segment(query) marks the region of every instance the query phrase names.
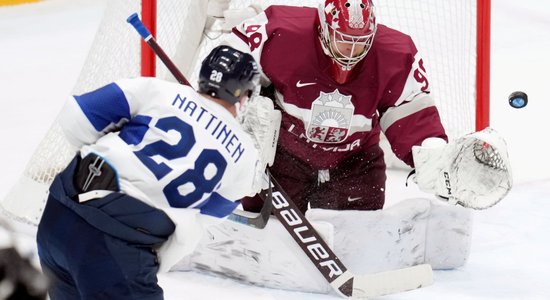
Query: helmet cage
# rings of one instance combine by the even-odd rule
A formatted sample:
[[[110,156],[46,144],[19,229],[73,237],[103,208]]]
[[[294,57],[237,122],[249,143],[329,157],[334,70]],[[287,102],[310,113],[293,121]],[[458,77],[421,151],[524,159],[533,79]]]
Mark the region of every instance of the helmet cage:
[[[368,33],[363,35],[351,34],[343,32],[332,25],[328,22],[326,14],[330,12],[325,11],[325,6],[321,4],[318,10],[320,26],[320,36],[321,44],[326,55],[332,58],[334,62],[341,66],[345,70],[350,70],[366,56],[372,45],[376,31],[376,21],[374,7],[371,2],[369,10],[370,12],[367,20],[369,27],[366,29]],[[350,52],[344,53],[333,45],[337,43],[350,44],[351,46]],[[358,47],[363,47],[363,50],[359,54],[353,55],[355,51]]]
[[[358,36],[342,33],[331,26],[327,24],[328,29],[326,31],[328,38],[326,38],[327,47],[331,57],[341,66],[349,69],[363,59],[367,54],[372,44],[374,36],[374,31],[368,35]],[[341,51],[338,47],[334,47],[332,43],[346,44],[351,45],[351,49],[345,53]],[[358,47],[362,47],[363,49],[359,54],[353,55]]]

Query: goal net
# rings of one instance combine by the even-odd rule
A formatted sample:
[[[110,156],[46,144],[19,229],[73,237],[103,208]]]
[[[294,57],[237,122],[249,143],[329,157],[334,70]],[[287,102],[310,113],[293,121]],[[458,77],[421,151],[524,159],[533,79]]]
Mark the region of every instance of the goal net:
[[[153,65],[152,71],[158,77],[175,81],[160,61],[155,64],[142,48],[139,35],[125,20],[133,13],[140,12],[156,21],[156,40],[196,88],[198,68],[203,57],[227,35],[239,16],[253,13],[272,4],[318,7],[322,0],[143,0],[110,0],[80,76],[73,90],[73,94],[81,94],[121,78],[141,76],[144,64]],[[485,108],[488,96],[480,97],[488,88],[488,64],[480,62],[485,54],[479,52],[481,42],[488,41],[488,31],[479,29],[483,22],[488,23],[490,0],[443,1],[439,0],[379,0],[375,2],[378,22],[399,30],[412,36],[419,50],[423,55],[432,87],[432,92],[448,135],[452,139],[488,125],[488,111],[480,112],[475,109],[480,106]],[[0,202],[1,208],[11,216],[33,224],[38,224],[47,195],[48,188],[56,174],[64,168],[76,152],[65,140],[58,124],[54,123],[31,157],[23,174],[5,199]],[[485,32],[486,36],[481,36],[478,32]]]

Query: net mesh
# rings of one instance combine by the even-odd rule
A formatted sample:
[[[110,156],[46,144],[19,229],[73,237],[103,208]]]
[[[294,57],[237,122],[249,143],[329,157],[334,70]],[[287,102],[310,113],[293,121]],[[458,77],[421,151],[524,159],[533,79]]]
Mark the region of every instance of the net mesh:
[[[479,141],[474,144],[473,148],[473,152],[475,157],[477,161],[488,166],[492,168],[506,171],[507,170],[505,162],[501,155],[493,146],[486,142],[482,141]]]

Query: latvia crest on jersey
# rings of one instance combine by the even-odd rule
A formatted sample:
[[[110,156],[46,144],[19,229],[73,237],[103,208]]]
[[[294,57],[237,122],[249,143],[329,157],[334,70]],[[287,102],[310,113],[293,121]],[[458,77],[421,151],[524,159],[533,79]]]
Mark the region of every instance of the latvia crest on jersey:
[[[342,95],[336,88],[333,92],[329,93],[320,92],[319,97],[314,100],[311,107],[311,116],[306,131],[306,135],[309,140],[320,143],[339,143],[344,141],[349,135],[351,123],[355,108],[351,101],[351,96]]]

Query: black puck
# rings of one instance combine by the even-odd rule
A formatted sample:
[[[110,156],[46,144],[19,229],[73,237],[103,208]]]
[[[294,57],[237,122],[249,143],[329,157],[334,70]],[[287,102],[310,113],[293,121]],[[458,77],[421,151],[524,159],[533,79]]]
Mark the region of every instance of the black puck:
[[[528,97],[526,93],[520,91],[516,91],[516,92],[511,93],[509,97],[509,104],[514,108],[518,108],[516,109],[522,108],[526,106],[528,102]]]

